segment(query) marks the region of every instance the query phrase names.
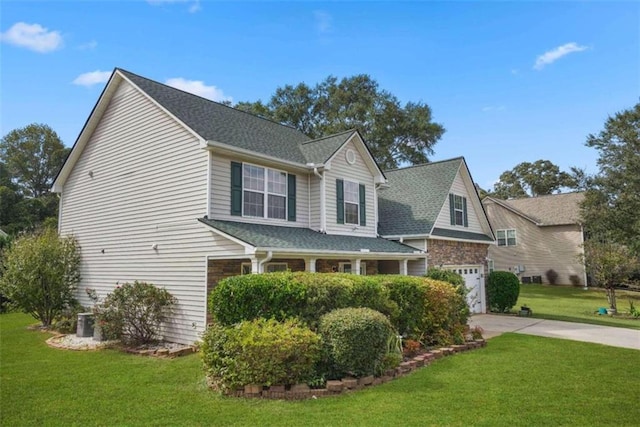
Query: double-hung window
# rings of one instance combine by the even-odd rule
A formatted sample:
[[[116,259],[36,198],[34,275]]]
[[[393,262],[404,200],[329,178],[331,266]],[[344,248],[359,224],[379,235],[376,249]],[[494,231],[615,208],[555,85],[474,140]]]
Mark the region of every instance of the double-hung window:
[[[244,163],[243,166],[243,212],[244,216],[263,217],[278,219],[286,219],[287,215],[287,173]]]
[[[449,196],[450,218],[452,226],[461,226],[468,227],[468,223],[467,202],[466,197],[451,193],[450,192]]]
[[[344,181],[344,202],[345,224],[352,224],[359,225],[359,185],[360,184],[348,181]]]
[[[497,230],[496,234],[497,240],[497,246],[516,246],[516,229],[507,229],[505,230]]]

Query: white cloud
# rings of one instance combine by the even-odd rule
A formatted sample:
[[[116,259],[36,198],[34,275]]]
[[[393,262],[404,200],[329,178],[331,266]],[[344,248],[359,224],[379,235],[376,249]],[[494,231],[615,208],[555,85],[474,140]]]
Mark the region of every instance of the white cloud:
[[[51,52],[62,47],[63,43],[63,39],[61,35],[58,31],[50,31],[38,24],[29,24],[22,22],[17,22],[5,32],[0,34],[0,39],[7,43],[22,47],[41,53]]]
[[[109,71],[102,71],[96,70],[96,71],[84,73],[75,78],[72,83],[77,85],[86,86],[88,87],[96,84],[105,83],[108,81],[112,73]]]
[[[167,4],[184,3],[190,3],[188,10],[191,13],[195,13],[201,10],[200,0],[147,0],[147,3],[153,6],[158,6]]]
[[[173,78],[167,79],[165,83],[170,86],[217,102],[232,101],[232,97],[225,96],[222,90],[213,85],[209,86],[205,85],[203,81],[195,80],[188,80],[180,77],[178,78]]]
[[[545,66],[552,63],[561,58],[571,53],[584,51],[589,48],[586,46],[581,46],[574,42],[571,42],[557,47],[553,49],[548,51],[541,55],[537,57],[536,61],[533,68],[537,70],[541,70]]]
[[[96,48],[97,46],[97,42],[94,40],[91,41],[86,43],[85,43],[82,44],[77,47],[79,50],[92,50]]]
[[[191,13],[195,13],[201,10],[201,7],[200,0],[195,0],[191,5],[188,10]]]
[[[321,33],[329,33],[332,29],[332,17],[329,13],[319,10],[314,11],[314,16],[316,24],[316,29]]]
[[[518,75],[519,73],[519,69],[511,69],[510,71],[512,75]]]

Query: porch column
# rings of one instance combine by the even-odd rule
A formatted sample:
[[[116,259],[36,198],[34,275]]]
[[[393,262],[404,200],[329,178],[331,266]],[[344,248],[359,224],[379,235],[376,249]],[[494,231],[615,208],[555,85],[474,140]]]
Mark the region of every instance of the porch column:
[[[253,257],[252,259],[251,257],[251,270],[252,274],[256,274],[260,273],[259,268],[260,267],[259,262],[257,259],[258,258]]]
[[[351,261],[352,267],[352,274],[360,275],[361,267],[361,259],[356,259]]]
[[[306,259],[305,260],[305,271],[310,272],[316,272],[316,259],[314,258],[308,258]]]
[[[399,261],[399,274],[401,275],[405,275],[405,277],[408,273],[408,259],[403,259]]]

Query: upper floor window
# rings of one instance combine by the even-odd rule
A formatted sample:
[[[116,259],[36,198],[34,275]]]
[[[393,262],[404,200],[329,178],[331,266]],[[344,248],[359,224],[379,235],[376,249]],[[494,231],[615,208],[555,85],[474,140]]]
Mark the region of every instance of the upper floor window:
[[[345,220],[345,224],[352,224],[359,225],[359,184],[349,181],[344,181],[344,204]]]
[[[506,230],[497,230],[496,234],[497,240],[497,246],[516,246],[516,229],[508,229]]]
[[[467,201],[466,197],[454,194],[449,194],[450,214],[451,225],[468,227]]]
[[[231,161],[231,215],[278,219],[286,219],[290,221],[296,221],[296,176],[285,172],[249,164]]]

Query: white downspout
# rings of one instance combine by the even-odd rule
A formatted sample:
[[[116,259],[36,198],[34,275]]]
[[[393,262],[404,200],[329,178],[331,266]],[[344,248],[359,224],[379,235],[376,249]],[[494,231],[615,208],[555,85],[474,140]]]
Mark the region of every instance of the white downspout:
[[[325,195],[325,186],[324,171],[321,173],[318,172],[318,168],[314,166],[313,172],[320,180],[320,232],[326,232],[326,221],[325,202],[326,204]]]
[[[582,224],[580,230],[581,234],[581,238],[582,256],[582,262],[584,286],[583,289],[586,290],[588,289],[587,276],[586,268],[585,251],[584,242],[585,244],[584,235],[584,228]]]
[[[268,263],[272,259],[273,255],[273,252],[272,251],[268,251],[266,257],[258,262],[258,273],[264,273],[264,264]]]

